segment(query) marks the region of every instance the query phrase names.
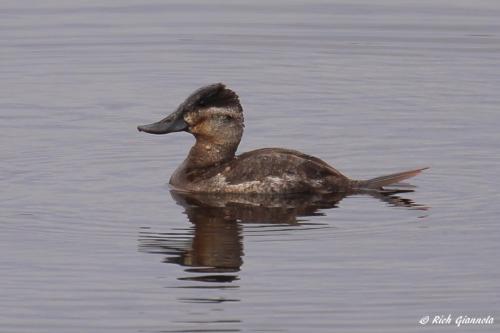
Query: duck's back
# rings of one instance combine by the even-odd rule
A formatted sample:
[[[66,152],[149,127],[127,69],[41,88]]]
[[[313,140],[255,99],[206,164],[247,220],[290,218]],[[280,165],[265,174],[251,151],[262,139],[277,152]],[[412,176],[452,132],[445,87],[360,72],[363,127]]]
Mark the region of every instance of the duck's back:
[[[192,170],[187,172],[184,184],[172,184],[190,191],[205,192],[250,193],[296,193],[319,192],[346,192],[350,187],[350,180],[325,162],[317,158],[292,150],[277,148],[265,148],[244,153],[221,165],[201,171]]]

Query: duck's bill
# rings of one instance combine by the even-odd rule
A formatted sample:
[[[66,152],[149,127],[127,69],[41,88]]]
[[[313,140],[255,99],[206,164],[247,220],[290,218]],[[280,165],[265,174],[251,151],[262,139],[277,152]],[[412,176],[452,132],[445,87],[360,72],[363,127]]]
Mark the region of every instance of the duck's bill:
[[[188,128],[188,124],[184,120],[181,112],[177,111],[167,117],[157,122],[151,124],[145,125],[141,125],[136,128],[140,131],[152,134],[165,134],[175,132],[183,131]]]

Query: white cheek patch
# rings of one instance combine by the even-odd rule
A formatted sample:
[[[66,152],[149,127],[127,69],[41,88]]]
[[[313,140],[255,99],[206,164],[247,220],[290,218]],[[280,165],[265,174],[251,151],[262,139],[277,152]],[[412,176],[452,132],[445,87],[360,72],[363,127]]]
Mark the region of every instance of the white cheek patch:
[[[231,108],[227,108],[227,107],[223,108],[215,107],[211,107],[201,111],[207,118],[213,117],[228,116],[229,116],[235,119],[241,119],[242,117],[242,113]]]
[[[184,115],[184,119],[186,123],[188,123],[191,127],[194,123],[194,118],[192,114],[188,113],[189,114]]]

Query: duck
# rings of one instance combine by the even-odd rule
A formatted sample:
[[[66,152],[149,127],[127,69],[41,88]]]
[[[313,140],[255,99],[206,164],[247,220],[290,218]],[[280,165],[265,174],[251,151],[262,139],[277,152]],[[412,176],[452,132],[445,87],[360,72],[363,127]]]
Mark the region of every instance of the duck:
[[[192,193],[272,194],[339,193],[350,193],[358,191],[381,191],[386,186],[392,185],[417,175],[427,168],[419,168],[365,180],[358,180],[349,178],[321,159],[295,150],[280,148],[263,148],[235,155],[244,131],[244,122],[243,109],[238,95],[222,83],[215,83],[197,89],[169,115],[160,121],[137,127],[138,131],[153,134],[165,134],[179,132],[187,132],[193,135],[196,140],[182,164],[175,170],[170,179],[169,184],[176,191]]]

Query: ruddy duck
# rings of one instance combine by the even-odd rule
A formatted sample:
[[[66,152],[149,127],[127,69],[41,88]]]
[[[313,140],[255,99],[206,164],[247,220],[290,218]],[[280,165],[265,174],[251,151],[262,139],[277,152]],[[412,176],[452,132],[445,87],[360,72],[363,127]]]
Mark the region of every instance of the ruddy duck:
[[[191,192],[218,193],[256,193],[279,194],[306,193],[349,193],[361,190],[380,190],[385,186],[396,183],[416,175],[426,168],[422,168],[388,175],[367,180],[351,180],[320,159],[297,151],[280,148],[265,148],[252,151],[236,156],[235,153],[242,137],[244,125],[243,110],[237,94],[220,82],[200,88],[192,94],[169,116],[158,122],[147,125],[138,126],[138,130],[153,134],[164,134],[183,131],[189,132],[195,136],[196,142],[186,159],[176,170],[170,179],[170,184],[177,190]]]

